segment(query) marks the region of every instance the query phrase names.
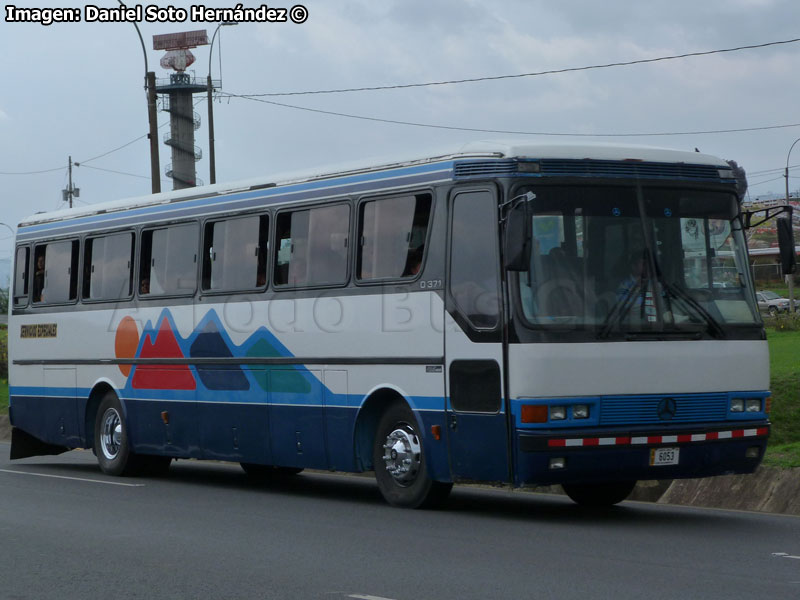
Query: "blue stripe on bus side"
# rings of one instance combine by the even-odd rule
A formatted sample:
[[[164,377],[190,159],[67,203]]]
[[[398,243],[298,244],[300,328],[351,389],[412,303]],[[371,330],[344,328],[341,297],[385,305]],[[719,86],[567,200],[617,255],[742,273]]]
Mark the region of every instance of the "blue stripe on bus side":
[[[178,402],[191,402],[201,404],[293,406],[308,407],[333,407],[353,409],[359,409],[365,398],[363,394],[334,394],[322,386],[326,400],[324,404],[320,402],[322,395],[316,395],[312,398],[298,396],[290,401],[269,401],[257,396],[262,396],[261,389],[246,396],[233,396],[228,392],[207,392],[207,398],[203,399],[196,398],[194,391],[172,390],[119,390],[118,394],[122,400]],[[25,386],[10,386],[10,400],[29,398],[88,398],[91,392],[90,388],[72,388]],[[433,396],[410,396],[409,400],[415,410],[426,411],[444,411],[445,398]]]

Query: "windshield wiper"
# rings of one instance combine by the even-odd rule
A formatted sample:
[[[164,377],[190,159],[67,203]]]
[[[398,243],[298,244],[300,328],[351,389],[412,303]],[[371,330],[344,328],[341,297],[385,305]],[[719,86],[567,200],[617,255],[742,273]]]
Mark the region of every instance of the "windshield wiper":
[[[665,291],[677,299],[682,301],[707,323],[711,335],[717,338],[724,338],[725,334],[724,330],[720,324],[706,308],[705,308],[685,290],[662,279],[660,282]]]

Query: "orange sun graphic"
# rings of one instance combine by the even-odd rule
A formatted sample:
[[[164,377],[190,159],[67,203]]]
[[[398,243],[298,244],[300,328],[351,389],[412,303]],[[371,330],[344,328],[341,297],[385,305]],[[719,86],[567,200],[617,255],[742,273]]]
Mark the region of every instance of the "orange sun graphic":
[[[136,322],[130,317],[126,315],[120,322],[117,328],[115,340],[115,354],[117,359],[131,359],[135,357],[140,338],[138,328]],[[119,364],[118,366],[123,375],[127,377],[130,373],[132,368],[132,364]]]

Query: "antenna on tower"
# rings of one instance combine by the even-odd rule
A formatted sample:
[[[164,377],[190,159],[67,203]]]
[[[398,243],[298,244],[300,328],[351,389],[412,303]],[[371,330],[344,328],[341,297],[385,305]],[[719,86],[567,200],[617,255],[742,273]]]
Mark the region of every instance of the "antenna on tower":
[[[201,149],[194,144],[195,139],[194,132],[200,125],[199,115],[193,111],[192,100],[193,94],[207,91],[207,85],[199,83],[195,77],[185,72],[196,59],[189,49],[209,43],[206,29],[153,36],[153,46],[155,50],[167,50],[166,54],[160,61],[162,68],[175,70],[168,79],[157,82],[156,91],[165,96],[162,106],[170,113],[170,132],[164,135],[164,143],[172,148],[172,163],[166,166],[166,175],[173,179],[173,189],[180,189],[203,184],[196,176],[195,164],[202,156]]]

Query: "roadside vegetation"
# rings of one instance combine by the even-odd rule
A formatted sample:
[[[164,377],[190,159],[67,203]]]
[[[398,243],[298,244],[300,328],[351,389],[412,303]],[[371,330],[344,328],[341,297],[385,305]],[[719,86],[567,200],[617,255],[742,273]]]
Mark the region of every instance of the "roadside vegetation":
[[[780,327],[781,323],[776,323],[777,327],[767,329],[770,352],[770,360],[772,403],[771,420],[773,424],[769,444],[764,462],[767,466],[788,467],[800,467],[800,360],[800,329],[797,318],[784,320],[792,323],[788,326]]]

